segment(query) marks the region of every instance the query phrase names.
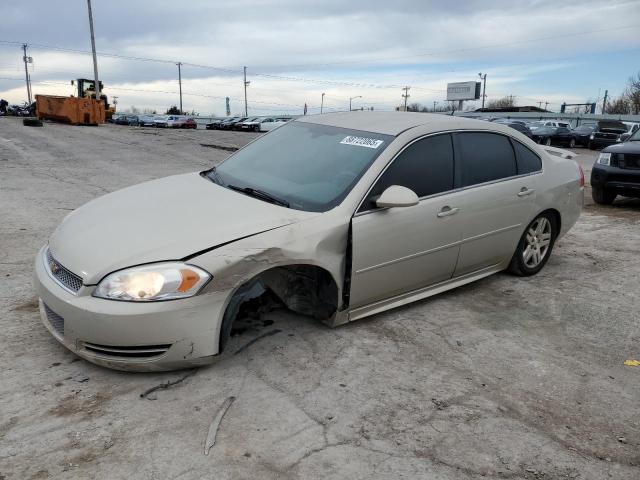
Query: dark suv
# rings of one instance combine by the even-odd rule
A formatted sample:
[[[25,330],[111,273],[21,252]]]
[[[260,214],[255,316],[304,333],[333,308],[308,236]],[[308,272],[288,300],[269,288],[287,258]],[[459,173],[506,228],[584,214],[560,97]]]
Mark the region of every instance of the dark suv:
[[[589,137],[588,147],[591,149],[601,148],[621,142],[621,136],[627,132],[627,127],[623,122],[616,120],[601,120],[597,122],[596,127]]]
[[[597,204],[612,204],[617,195],[640,198],[640,130],[638,130],[625,142],[609,146],[603,149],[593,167],[591,174],[592,197]]]

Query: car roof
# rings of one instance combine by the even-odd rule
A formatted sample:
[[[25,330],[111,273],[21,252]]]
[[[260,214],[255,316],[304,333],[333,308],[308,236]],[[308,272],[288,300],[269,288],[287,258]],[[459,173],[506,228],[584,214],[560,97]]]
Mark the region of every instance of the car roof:
[[[441,114],[437,114],[410,112],[341,112],[319,115],[312,115],[298,118],[294,121],[319,124],[396,136],[405,131],[414,127],[423,126],[434,132],[451,129],[476,129],[500,131],[508,131],[509,127],[499,123],[481,121],[474,119]]]

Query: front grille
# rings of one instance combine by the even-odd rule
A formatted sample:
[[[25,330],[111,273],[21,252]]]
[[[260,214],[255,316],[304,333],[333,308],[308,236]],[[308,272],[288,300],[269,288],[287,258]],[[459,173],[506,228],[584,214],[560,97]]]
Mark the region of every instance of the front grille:
[[[627,153],[623,154],[617,154],[618,167],[626,169],[640,169],[640,154],[630,154]]]
[[[52,327],[59,335],[64,336],[64,318],[59,315],[52,310],[45,304],[43,304],[47,320]]]
[[[620,134],[612,133],[608,133],[598,132],[594,134],[595,139],[596,138],[607,139],[611,139],[616,140],[619,135]]]
[[[82,278],[67,269],[54,259],[49,249],[46,249],[46,255],[47,267],[52,276],[57,280],[57,282],[69,290],[75,293],[79,291],[83,284]]]
[[[142,346],[110,346],[102,345],[86,342],[84,342],[84,348],[88,351],[105,357],[136,358],[148,358],[162,355],[162,354],[166,353],[171,346],[171,344],[152,345]]]

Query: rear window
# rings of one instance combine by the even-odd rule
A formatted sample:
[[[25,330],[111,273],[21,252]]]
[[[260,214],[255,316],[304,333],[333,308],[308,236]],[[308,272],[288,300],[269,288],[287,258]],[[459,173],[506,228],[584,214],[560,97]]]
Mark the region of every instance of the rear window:
[[[512,144],[516,155],[517,169],[517,173],[520,175],[527,174],[539,171],[542,169],[542,163],[540,157],[528,148],[519,142],[512,139]]]
[[[509,139],[505,136],[499,134],[479,132],[465,132],[456,134],[462,163],[462,186],[465,187],[510,177],[517,175],[517,168],[514,150]]]

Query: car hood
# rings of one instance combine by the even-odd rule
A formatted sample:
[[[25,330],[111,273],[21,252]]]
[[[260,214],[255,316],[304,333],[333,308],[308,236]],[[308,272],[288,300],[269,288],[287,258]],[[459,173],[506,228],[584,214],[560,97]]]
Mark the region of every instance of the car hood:
[[[606,147],[601,152],[610,153],[638,154],[640,154],[640,141],[625,141],[627,142],[620,143]]]
[[[312,217],[319,214],[290,209],[268,203],[222,187],[195,173],[191,173],[154,180],[117,191],[93,200],[69,214],[51,236],[49,243],[52,255],[65,267],[83,278],[84,284],[95,284],[108,273],[134,265],[169,260],[177,260],[207,249]]]

